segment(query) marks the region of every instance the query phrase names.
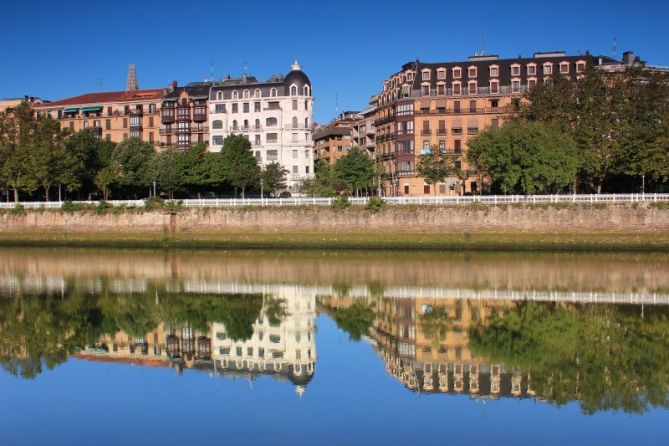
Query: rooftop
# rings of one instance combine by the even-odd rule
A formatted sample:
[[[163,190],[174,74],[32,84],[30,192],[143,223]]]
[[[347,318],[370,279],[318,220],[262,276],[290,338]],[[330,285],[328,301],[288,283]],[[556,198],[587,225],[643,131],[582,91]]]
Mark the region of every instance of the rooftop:
[[[123,91],[111,92],[89,93],[77,96],[54,101],[44,105],[44,107],[53,107],[78,105],[94,104],[116,102],[132,102],[145,100],[158,99],[162,98],[163,94],[163,89],[152,89],[148,90]]]

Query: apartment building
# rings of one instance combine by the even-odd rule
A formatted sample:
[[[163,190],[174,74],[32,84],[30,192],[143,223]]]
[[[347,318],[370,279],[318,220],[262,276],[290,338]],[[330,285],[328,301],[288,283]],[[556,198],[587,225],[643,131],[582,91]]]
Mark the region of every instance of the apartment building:
[[[96,136],[115,142],[120,142],[129,138],[139,138],[158,147],[160,126],[159,115],[159,110],[163,95],[163,89],[154,89],[142,90],[136,89],[137,83],[133,66],[131,66],[128,82],[128,88],[124,91],[90,93],[41,104],[34,107],[37,113],[56,119],[61,123],[62,128],[67,128],[75,132],[85,129],[93,131]]]
[[[375,158],[376,145],[375,136],[375,127],[374,123],[376,115],[378,100],[378,96],[371,96],[368,107],[360,112],[358,121],[356,123],[356,141],[357,146],[367,151],[370,157]]]
[[[299,191],[299,185],[304,179],[312,178],[314,165],[312,132],[313,116],[313,98],[310,80],[296,61],[286,76],[276,74],[263,83],[253,76],[246,74],[238,78],[228,78],[212,85],[209,95],[209,116],[208,120],[210,147],[211,151],[221,151],[225,137],[234,134],[242,134],[250,140],[254,154],[259,164],[264,165],[278,161],[289,173],[287,177],[288,189],[294,193]]]
[[[0,100],[0,113],[4,113],[11,114],[14,108],[18,106],[22,103],[26,103],[32,107],[42,104],[43,102],[39,97],[31,96],[26,96],[19,98],[7,98]]]
[[[177,147],[184,150],[195,144],[204,144],[209,145],[209,128],[207,120],[207,108],[211,82],[201,82],[191,83],[183,87],[178,87],[177,81],[173,81],[170,88],[166,89],[161,106],[160,115],[161,119],[160,132],[160,148]]]
[[[501,59],[497,56],[473,56],[464,61],[436,63],[410,62],[383,82],[383,90],[379,95],[375,121],[376,155],[384,173],[384,194],[389,195],[420,195],[424,194],[459,195],[479,192],[481,186],[479,178],[466,176],[467,165],[465,157],[468,140],[486,128],[499,126],[507,116],[519,107],[524,94],[532,88],[549,80],[551,76],[562,75],[576,81],[589,64],[608,69],[623,63],[604,56],[581,55],[569,56],[562,52],[541,52],[527,58]],[[435,152],[453,157],[453,165],[462,171],[464,175],[449,177],[442,183],[431,186],[417,172],[420,155]]]
[[[330,123],[315,129],[313,134],[314,146],[314,157],[315,163],[323,159],[330,164],[334,164],[340,158],[346,155],[352,147],[357,146],[357,123],[360,118],[359,112],[355,111],[347,111],[342,113]]]

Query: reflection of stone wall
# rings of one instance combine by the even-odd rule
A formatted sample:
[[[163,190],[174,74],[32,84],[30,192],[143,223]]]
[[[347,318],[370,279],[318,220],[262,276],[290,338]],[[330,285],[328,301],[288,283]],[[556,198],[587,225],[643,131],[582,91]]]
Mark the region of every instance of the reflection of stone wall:
[[[549,207],[486,207],[482,209],[473,209],[469,207],[436,207],[390,206],[380,213],[374,214],[362,209],[354,209],[341,213],[324,207],[304,208],[240,208],[185,209],[173,220],[176,231],[214,230],[219,231],[340,231],[423,231],[430,232],[476,230],[572,231],[585,232],[595,230],[623,230],[632,231],[669,229],[669,210],[661,210],[642,205],[635,206],[620,204],[599,207],[575,206],[561,209]],[[74,231],[170,231],[170,216],[162,212],[146,212],[99,215],[92,213],[39,212],[29,211],[27,215],[15,215],[7,213],[0,214],[0,231],[39,230],[48,229]]]
[[[669,288],[669,256],[665,254],[639,254],[501,253],[364,253],[264,252],[260,251],[208,252],[179,251],[175,252],[54,249],[0,249],[0,275],[91,278],[102,276],[117,279],[141,279],[160,283],[175,281],[219,281],[262,284],[283,283],[322,285],[339,284],[341,288],[359,285],[375,287],[379,293],[390,287],[437,287],[476,289],[492,289],[631,292],[667,292]]]

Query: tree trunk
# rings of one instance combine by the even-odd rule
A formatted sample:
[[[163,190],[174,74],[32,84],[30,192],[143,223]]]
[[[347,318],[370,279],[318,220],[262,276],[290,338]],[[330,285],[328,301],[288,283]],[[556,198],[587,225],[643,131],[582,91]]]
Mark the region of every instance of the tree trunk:
[[[58,201],[61,202],[62,202],[62,186],[63,185],[59,184],[58,189]]]
[[[18,189],[15,187],[13,188],[14,192],[14,199],[15,203],[17,203],[19,202],[19,198]]]
[[[241,192],[241,198],[244,199],[245,197],[245,187],[242,187]]]
[[[43,186],[43,187],[45,194],[45,201],[48,202],[49,202],[49,194],[50,186]]]

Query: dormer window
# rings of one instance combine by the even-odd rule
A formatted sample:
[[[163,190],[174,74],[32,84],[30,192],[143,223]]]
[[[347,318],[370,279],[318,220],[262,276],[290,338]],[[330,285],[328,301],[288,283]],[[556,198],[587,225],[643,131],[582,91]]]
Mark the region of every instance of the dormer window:
[[[258,89],[257,88],[254,92],[254,97],[256,98],[260,98],[261,96],[261,91]]]
[[[308,85],[304,85],[303,88],[303,95],[306,96],[310,96],[310,87]]]
[[[275,88],[271,88],[270,93],[270,97],[276,97],[277,95],[277,89]]]
[[[422,79],[425,80],[430,80],[431,76],[431,71],[429,70],[423,70],[422,73]]]
[[[461,93],[461,82],[457,81],[458,82],[453,82],[452,88],[454,96],[455,95],[460,95]]]
[[[468,93],[471,95],[477,94],[477,82],[475,81],[470,81],[468,84],[468,89],[469,89]]]
[[[296,96],[298,91],[297,87],[296,85],[292,85],[290,88],[290,95],[292,96]]]
[[[477,68],[475,67],[469,67],[468,70],[468,77],[471,78],[476,78],[477,76]]]
[[[462,72],[461,73],[461,68],[457,67],[452,69],[452,76],[454,79],[458,79],[461,78]]]
[[[519,64],[515,64],[511,65],[511,75],[514,76],[520,76],[520,70],[521,68]]]
[[[441,80],[445,80],[446,78],[446,69],[442,68],[439,68],[437,71],[437,79]]]
[[[528,64],[527,67],[527,73],[529,76],[533,76],[536,75],[536,64]]]
[[[232,93],[232,99],[238,99],[239,97],[238,91],[236,90],[235,89]]]
[[[222,100],[223,98],[223,93],[220,91],[218,91],[216,96],[217,100]]]
[[[243,93],[243,98],[249,98],[249,97],[250,94],[248,90],[244,90]]]
[[[568,74],[569,72],[569,62],[561,62],[560,65],[560,73],[563,74]]]
[[[543,66],[543,71],[544,75],[552,75],[552,63],[545,63]]]
[[[578,73],[582,73],[584,72],[586,67],[586,63],[583,61],[578,61],[576,64],[576,72]]]
[[[490,72],[490,77],[498,77],[499,75],[499,67],[496,65],[494,65],[489,68]]]

